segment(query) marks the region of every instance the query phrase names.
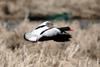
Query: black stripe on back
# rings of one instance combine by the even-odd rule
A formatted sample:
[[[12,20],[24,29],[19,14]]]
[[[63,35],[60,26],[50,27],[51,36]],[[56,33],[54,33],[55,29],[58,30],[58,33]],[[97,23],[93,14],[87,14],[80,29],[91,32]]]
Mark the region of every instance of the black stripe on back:
[[[38,29],[43,27],[47,25],[43,25],[41,26],[40,26],[34,29]]]
[[[46,31],[50,29],[52,29],[53,28],[49,28],[49,29],[47,29],[41,32],[40,35],[44,33]]]
[[[43,31],[40,33],[40,35],[44,33],[46,31],[50,29],[47,29]]]

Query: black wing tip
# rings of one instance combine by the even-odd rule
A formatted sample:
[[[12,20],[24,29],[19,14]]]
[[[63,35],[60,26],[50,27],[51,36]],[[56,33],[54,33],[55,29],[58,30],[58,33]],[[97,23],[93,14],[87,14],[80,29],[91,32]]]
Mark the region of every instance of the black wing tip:
[[[22,36],[24,36],[24,40],[28,41],[30,40],[26,39],[25,35],[26,33]]]

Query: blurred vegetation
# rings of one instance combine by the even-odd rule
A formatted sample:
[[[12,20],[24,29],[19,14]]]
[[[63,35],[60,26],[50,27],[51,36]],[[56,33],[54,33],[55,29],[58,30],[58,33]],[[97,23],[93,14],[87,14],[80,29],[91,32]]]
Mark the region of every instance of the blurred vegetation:
[[[60,14],[64,12],[69,13],[71,13],[73,17],[74,16],[79,16],[83,18],[93,18],[91,19],[95,18],[98,19],[100,16],[100,10],[99,5],[100,7],[100,1],[98,0],[90,0],[92,1],[84,0],[79,1],[81,0],[73,0],[75,1],[71,0],[40,0],[42,1],[38,0],[19,0],[21,1],[17,0],[0,0],[0,19],[15,19],[13,20],[17,19],[21,19],[26,18],[24,17],[30,13],[33,15],[45,15],[45,16],[47,15]]]
[[[55,23],[53,23],[57,26],[63,26],[70,25],[70,27],[74,29],[74,32],[69,32],[72,36],[72,38],[70,42],[56,42],[51,40],[51,41],[40,42],[36,43],[32,43],[24,40],[23,36],[25,32],[28,32],[32,30],[32,28],[35,28],[40,22],[36,23],[38,22],[29,23],[28,21],[22,21],[21,24],[12,31],[8,31],[7,29],[2,26],[0,26],[0,59],[0,67],[42,67],[40,66],[47,67],[77,67],[75,66],[82,67],[100,67],[100,28],[100,24],[91,24],[88,28],[83,30],[80,28],[79,21],[73,21],[73,23],[65,23],[64,21]]]
[[[100,0],[0,0],[0,67],[100,67],[100,24],[100,20],[92,20],[95,19],[99,19],[100,17]],[[50,41],[34,43],[29,42],[24,40],[23,36],[25,32],[28,32],[35,28],[35,27],[43,21],[46,21],[44,20],[49,20],[53,23],[54,23],[56,27],[69,26],[74,29],[74,32],[69,32],[72,36],[72,38],[70,42],[58,42]],[[33,23],[30,23],[29,19],[31,20],[35,19],[40,21],[30,21]],[[66,21],[69,19],[76,19],[74,20]],[[76,20],[77,18],[81,20]],[[51,20],[55,20],[56,21],[51,21]]]

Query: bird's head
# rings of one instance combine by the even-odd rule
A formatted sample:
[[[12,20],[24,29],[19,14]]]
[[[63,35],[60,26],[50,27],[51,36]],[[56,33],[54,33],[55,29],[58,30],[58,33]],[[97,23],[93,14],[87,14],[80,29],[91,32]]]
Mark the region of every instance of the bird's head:
[[[66,31],[74,31],[72,28],[67,26],[68,27],[62,27],[58,28],[59,30],[63,32]]]
[[[68,26],[69,27],[65,27],[65,30],[68,31],[74,31],[74,29],[72,29],[72,28]]]

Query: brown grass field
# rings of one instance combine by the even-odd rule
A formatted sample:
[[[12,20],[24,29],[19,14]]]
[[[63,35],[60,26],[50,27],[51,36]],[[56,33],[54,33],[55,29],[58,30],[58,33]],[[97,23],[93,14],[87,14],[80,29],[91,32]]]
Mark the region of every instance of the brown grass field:
[[[91,17],[92,18],[99,18],[100,16],[100,0],[0,0],[0,67],[100,67],[100,23],[95,23],[100,21],[92,21]],[[78,20],[70,21],[66,21],[70,23],[66,23],[65,21],[52,21],[55,25],[56,27],[63,26],[71,26],[74,30],[73,32],[69,32],[72,36],[71,41],[67,42],[63,42],[47,41],[34,43],[30,42],[24,40],[23,36],[25,32],[29,32],[39,24],[43,21],[35,21],[31,22],[26,19],[29,13],[30,12],[34,15],[46,15],[50,14],[51,15],[57,13],[67,12],[71,14],[73,16],[80,16],[84,18],[90,18],[91,20],[89,23],[87,20],[85,24],[85,20],[83,21],[82,22],[84,22],[86,27],[83,29],[82,30],[82,26],[79,25],[80,21]],[[24,19],[25,17],[25,21]]]
[[[23,35],[24,33],[32,30],[32,28],[35,28],[39,23],[35,22],[31,23],[28,22],[30,21],[24,20],[26,21],[22,21],[21,24],[11,31],[7,31],[5,27],[1,25],[0,28],[0,67],[100,67],[100,24],[94,23],[95,24],[90,24],[88,28],[86,29],[81,29],[79,25],[79,21],[76,20],[71,23],[66,23],[63,21],[57,22],[59,21],[54,21],[54,24],[57,26],[66,26],[68,25],[74,28],[74,32],[69,32],[72,36],[72,37],[71,41],[67,42],[59,42],[49,41],[34,43],[28,42],[23,39]],[[58,23],[55,23],[56,22]]]

